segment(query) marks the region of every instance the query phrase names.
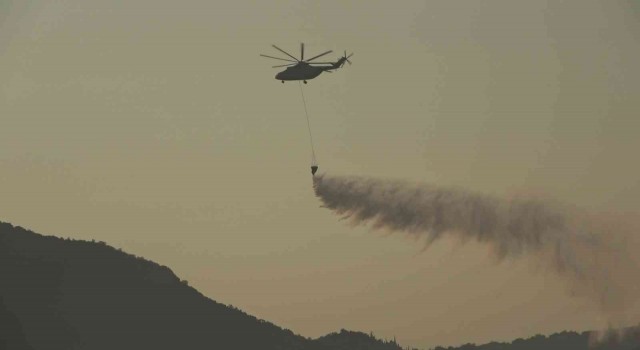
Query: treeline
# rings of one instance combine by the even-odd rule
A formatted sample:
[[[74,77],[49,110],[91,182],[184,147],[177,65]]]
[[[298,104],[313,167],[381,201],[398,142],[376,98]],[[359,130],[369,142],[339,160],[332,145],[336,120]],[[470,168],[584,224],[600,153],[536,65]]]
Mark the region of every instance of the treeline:
[[[591,332],[584,332],[580,333],[568,331],[553,334],[549,336],[538,335],[525,339],[519,338],[510,343],[494,342],[480,345],[468,344],[456,347],[437,347],[431,350],[640,350],[640,327],[625,329],[621,332],[613,332],[599,339]]]
[[[377,339],[372,333],[368,334],[343,329],[339,332],[331,333],[315,340],[322,349],[343,350],[405,350],[397,343],[395,339],[391,340],[385,340]]]

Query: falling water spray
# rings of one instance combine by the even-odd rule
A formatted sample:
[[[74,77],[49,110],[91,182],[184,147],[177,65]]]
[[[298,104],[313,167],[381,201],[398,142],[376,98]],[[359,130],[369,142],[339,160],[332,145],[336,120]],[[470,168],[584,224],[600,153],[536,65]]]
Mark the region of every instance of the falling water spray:
[[[448,188],[427,184],[412,184],[407,182],[358,177],[347,177],[320,175],[313,178],[315,194],[325,206],[354,225],[370,224],[373,229],[402,232],[412,236],[423,237],[427,245],[445,236],[457,236],[464,241],[476,241],[489,247],[498,259],[516,258],[523,255],[533,256],[568,282],[572,294],[580,294],[591,299],[598,306],[610,323],[625,324],[638,321],[638,301],[640,297],[640,272],[631,247],[621,237],[626,227],[608,222],[570,207],[538,198],[524,197],[500,198],[455,188]]]

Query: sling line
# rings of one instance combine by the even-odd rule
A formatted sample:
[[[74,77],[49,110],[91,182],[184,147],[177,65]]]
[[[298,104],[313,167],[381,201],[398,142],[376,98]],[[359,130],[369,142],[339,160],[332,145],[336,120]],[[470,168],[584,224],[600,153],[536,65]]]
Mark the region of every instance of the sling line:
[[[316,159],[313,142],[308,112],[306,103],[303,91],[302,84],[298,81],[300,89],[306,117],[307,121],[311,150],[312,160],[312,164],[310,165],[315,166],[316,164]]]

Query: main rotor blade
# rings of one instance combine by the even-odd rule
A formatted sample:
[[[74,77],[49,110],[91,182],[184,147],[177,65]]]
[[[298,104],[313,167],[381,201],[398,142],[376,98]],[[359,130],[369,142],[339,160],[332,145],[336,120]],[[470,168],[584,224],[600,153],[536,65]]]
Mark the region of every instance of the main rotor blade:
[[[315,59],[330,53],[332,52],[332,50],[328,50],[330,51],[327,51],[323,53],[311,58],[305,61],[308,62],[309,62]]]
[[[334,64],[334,62],[307,62],[310,64]]]
[[[276,46],[277,45],[271,45],[275,48],[280,51],[284,53],[295,60],[297,61],[295,62],[299,62],[299,60],[290,54]]]
[[[350,55],[346,57],[347,59],[351,57],[351,55],[352,57],[354,53],[351,53]]]
[[[295,61],[287,59],[275,57],[262,54],[259,55],[265,57],[266,57],[274,59],[282,60],[284,61],[293,62],[297,63],[297,61]]]
[[[282,65],[272,66],[272,68],[275,68],[288,66],[292,66],[298,63],[292,63],[290,64],[286,64]]]
[[[301,43],[301,59],[299,60],[304,61],[304,43]]]

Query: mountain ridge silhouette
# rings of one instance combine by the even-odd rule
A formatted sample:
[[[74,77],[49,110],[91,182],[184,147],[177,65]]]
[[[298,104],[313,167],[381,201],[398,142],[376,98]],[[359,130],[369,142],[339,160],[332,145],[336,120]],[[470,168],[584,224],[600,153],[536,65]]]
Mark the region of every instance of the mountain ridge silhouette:
[[[331,350],[403,350],[395,340],[381,340],[370,334],[345,330],[328,334],[316,339],[307,338],[269,322],[250,315],[231,305],[225,305],[205,296],[175,275],[170,268],[112,247],[103,242],[76,240],[43,235],[0,221],[0,350],[66,349],[216,349]],[[546,349],[579,350],[588,349],[589,332],[560,332],[548,337],[537,335],[527,339],[517,339],[510,343],[466,344],[456,347],[436,347],[435,350],[523,350]],[[627,337],[617,342],[604,342],[591,349],[640,350],[640,327],[627,330]]]
[[[34,349],[194,349],[298,349],[327,350],[324,344],[302,336],[250,315],[232,306],[219,303],[205,296],[175,275],[170,268],[124,252],[102,242],[75,240],[43,235],[0,221],[0,297],[4,302],[1,316],[17,316],[11,322],[14,329],[13,339],[23,334]],[[396,350],[401,348],[376,340],[381,350]]]

